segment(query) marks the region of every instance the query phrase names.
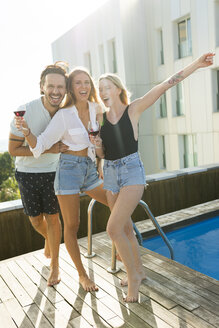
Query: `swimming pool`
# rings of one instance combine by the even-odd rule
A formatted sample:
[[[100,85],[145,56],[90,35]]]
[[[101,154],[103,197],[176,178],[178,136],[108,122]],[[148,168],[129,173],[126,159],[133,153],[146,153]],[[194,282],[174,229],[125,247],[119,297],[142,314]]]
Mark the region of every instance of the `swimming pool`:
[[[219,280],[219,216],[218,216],[181,228],[165,233],[174,249],[175,261],[176,261],[193,269],[216,279]],[[143,241],[143,246],[164,256],[169,257],[169,250],[160,236],[148,238]]]

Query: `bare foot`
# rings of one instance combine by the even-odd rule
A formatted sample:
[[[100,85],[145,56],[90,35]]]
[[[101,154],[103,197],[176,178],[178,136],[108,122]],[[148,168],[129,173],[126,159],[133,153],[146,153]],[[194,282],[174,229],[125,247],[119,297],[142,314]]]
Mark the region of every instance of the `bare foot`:
[[[51,266],[50,270],[50,274],[49,277],[47,281],[47,285],[49,286],[53,286],[57,284],[61,281],[59,270],[59,268],[57,267],[52,268]]]
[[[120,285],[123,287],[128,285],[128,280],[126,276],[125,278],[124,278],[120,281]],[[139,273],[139,274],[141,278],[141,282],[147,278],[146,274],[143,272]]]
[[[51,258],[50,254],[50,250],[48,241],[49,240],[45,239],[44,252],[44,254],[46,258]]]
[[[85,291],[91,292],[92,291],[98,291],[98,288],[92,280],[86,275],[87,276],[81,276],[79,277],[79,281]]]
[[[128,293],[126,297],[125,296],[124,301],[129,303],[138,302],[138,297],[139,287],[141,283],[141,278],[139,274],[135,276],[135,278],[129,281],[128,288]]]

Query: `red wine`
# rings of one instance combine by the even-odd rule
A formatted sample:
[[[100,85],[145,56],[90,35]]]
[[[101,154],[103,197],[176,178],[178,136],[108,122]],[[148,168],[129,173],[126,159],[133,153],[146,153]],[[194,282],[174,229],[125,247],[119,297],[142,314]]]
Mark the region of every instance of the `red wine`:
[[[92,136],[97,136],[99,133],[99,131],[89,131],[89,134]]]
[[[25,110],[21,110],[19,111],[14,111],[14,114],[18,117],[23,117],[25,113]]]

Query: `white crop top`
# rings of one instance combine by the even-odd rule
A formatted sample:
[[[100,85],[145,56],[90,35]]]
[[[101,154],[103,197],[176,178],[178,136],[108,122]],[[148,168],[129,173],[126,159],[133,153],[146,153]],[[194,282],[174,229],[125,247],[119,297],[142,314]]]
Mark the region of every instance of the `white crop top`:
[[[37,138],[37,143],[35,148],[30,148],[35,158],[38,158],[45,150],[50,148],[52,145],[61,140],[65,145],[69,146],[69,150],[75,151],[79,151],[88,148],[88,156],[94,161],[96,157],[94,145],[90,142],[89,138],[88,133],[82,122],[79,117],[78,112],[75,106],[69,108],[59,109],[50,122],[47,127]],[[94,126],[96,121],[96,103],[89,102],[89,111],[91,124]]]

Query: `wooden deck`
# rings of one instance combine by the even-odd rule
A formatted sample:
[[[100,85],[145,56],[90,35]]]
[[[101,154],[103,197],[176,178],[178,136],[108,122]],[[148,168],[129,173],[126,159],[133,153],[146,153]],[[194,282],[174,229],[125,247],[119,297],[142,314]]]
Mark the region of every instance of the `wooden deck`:
[[[111,243],[105,232],[93,236],[93,250],[97,255],[91,259],[82,258],[83,262],[89,273],[99,287],[99,291],[95,293],[85,293],[78,283],[78,276],[76,270],[71,261],[64,245],[61,245],[60,254],[61,283],[55,287],[47,287],[46,281],[49,272],[48,268],[49,262],[44,256],[42,250],[30,253],[0,262],[0,328],[55,327],[59,328],[72,327],[120,327],[145,328],[149,327],[160,328],[176,327],[181,328],[206,328],[219,327],[219,282],[213,279],[145,249],[141,247],[141,253],[148,279],[140,286],[140,303],[126,304],[122,300],[126,289],[120,286],[120,280],[125,274],[122,266],[121,271],[115,275],[108,273],[105,269],[110,266],[111,256]],[[87,238],[79,239],[82,254],[86,252]]]

